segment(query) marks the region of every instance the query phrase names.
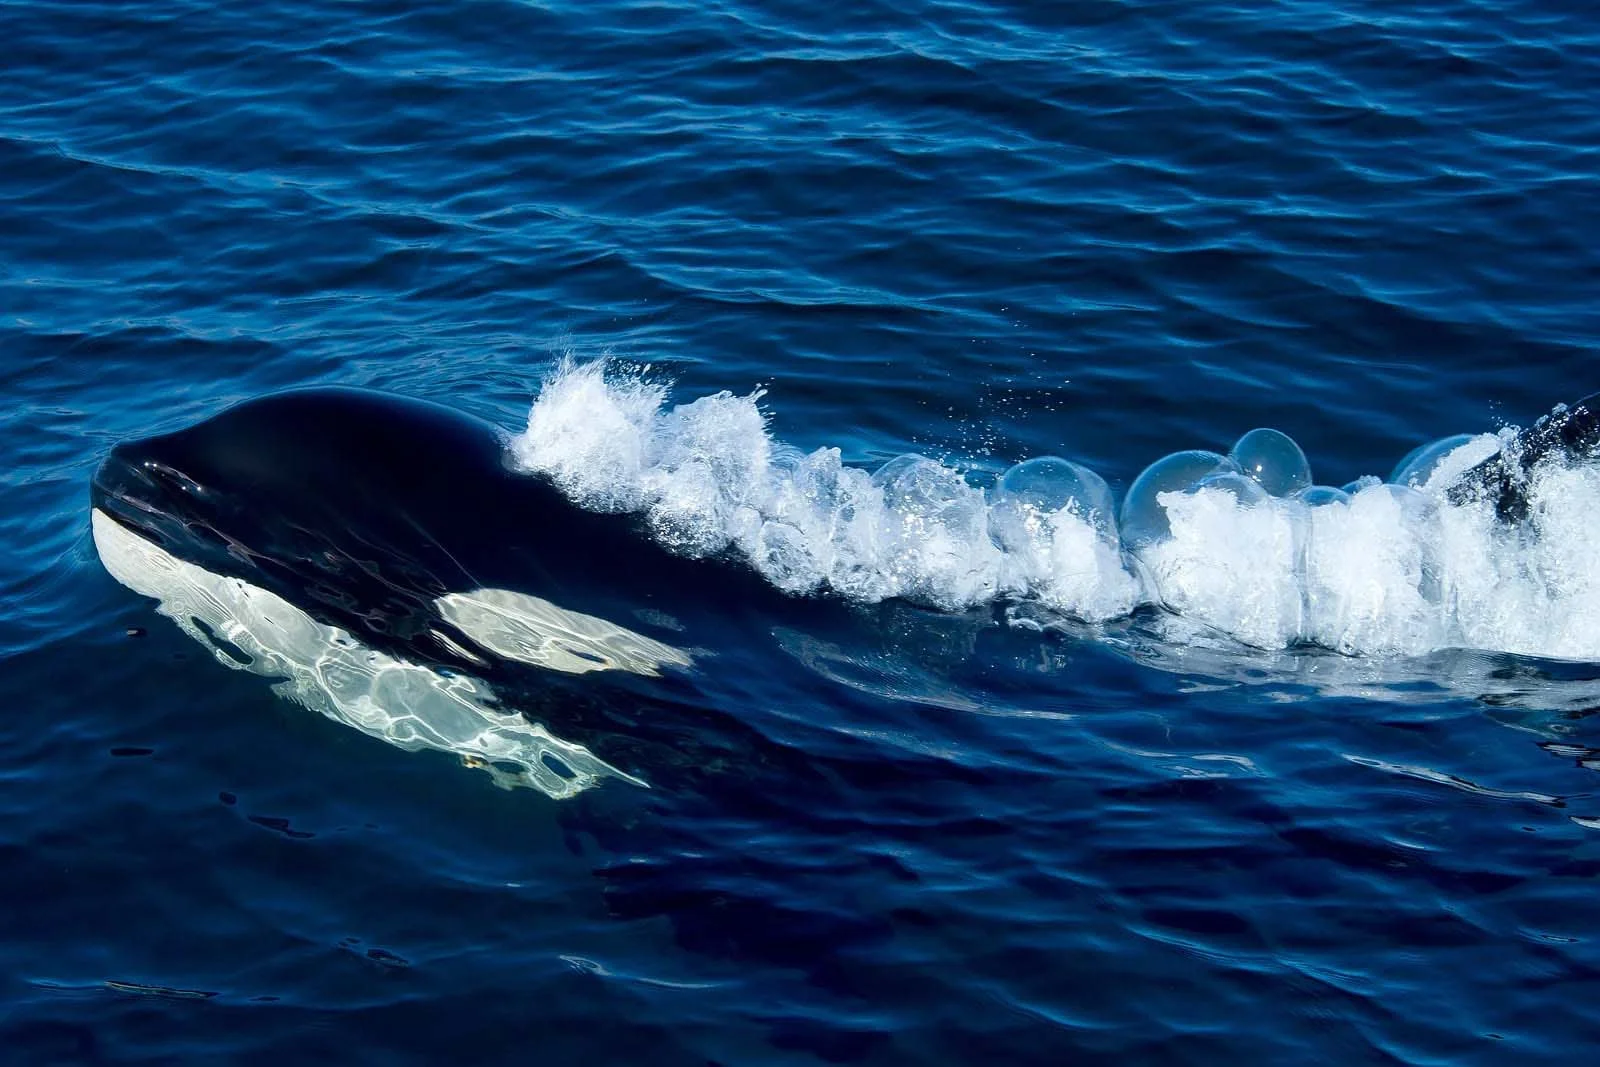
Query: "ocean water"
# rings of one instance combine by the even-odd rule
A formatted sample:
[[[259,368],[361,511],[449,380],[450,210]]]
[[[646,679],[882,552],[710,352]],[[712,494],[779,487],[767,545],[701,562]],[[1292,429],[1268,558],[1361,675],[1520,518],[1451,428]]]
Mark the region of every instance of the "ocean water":
[[[0,1063],[558,1063],[1577,1064],[1600,1042],[1600,591],[1600,469],[1556,462],[1536,472],[1528,523],[1381,484],[1417,445],[1470,433],[1443,480],[1555,406],[1600,390],[1600,15],[1568,3],[868,3],[845,8],[757,3],[51,3],[0,6],[6,58],[0,85],[0,488]],[[558,487],[572,511],[630,523],[638,548],[572,547],[571,570],[623,591],[674,582],[683,624],[657,599],[622,628],[498,589],[459,589],[439,610],[511,657],[531,626],[570,635],[490,702],[480,681],[357,646],[325,616],[170,559],[91,517],[90,480],[115,444],[180,429],[280,389],[363,386],[444,404],[500,428],[515,477]],[[1147,465],[1180,449],[1226,454],[1259,426],[1297,441],[1314,481],[1351,494],[1319,509],[1224,478],[1197,492],[1132,492]],[[385,505],[429,528],[420,487],[451,461],[417,441],[329,460],[332,508]],[[510,508],[479,525],[517,552],[539,519]],[[488,732],[428,734],[454,714]]]

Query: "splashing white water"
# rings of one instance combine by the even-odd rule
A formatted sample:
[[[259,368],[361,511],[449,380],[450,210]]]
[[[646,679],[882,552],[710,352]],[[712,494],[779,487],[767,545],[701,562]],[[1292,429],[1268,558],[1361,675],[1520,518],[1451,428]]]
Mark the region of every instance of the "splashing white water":
[[[954,612],[1008,598],[1094,622],[1125,616],[1143,604],[1158,604],[1255,646],[1276,649],[1307,642],[1353,654],[1416,654],[1444,647],[1469,647],[1577,659],[1600,659],[1600,553],[1587,530],[1600,510],[1600,470],[1550,459],[1529,473],[1530,520],[1519,525],[1499,522],[1489,501],[1452,505],[1443,492],[1460,474],[1498,451],[1511,434],[1450,438],[1413,452],[1386,483],[1370,477],[1341,490],[1311,485],[1311,468],[1295,442],[1275,431],[1251,431],[1229,453],[1183,452],[1154,463],[1131,487],[1118,522],[1105,482],[1078,465],[1048,456],[1013,467],[987,495],[950,467],[917,455],[900,456],[873,473],[845,466],[835,447],[805,454],[769,436],[759,391],[741,397],[726,392],[668,407],[667,387],[626,368],[567,361],[546,381],[511,449],[519,468],[548,477],[580,506],[593,510],[642,513],[661,544],[688,557],[733,552],[786,593],[832,595],[869,603],[896,597]]]

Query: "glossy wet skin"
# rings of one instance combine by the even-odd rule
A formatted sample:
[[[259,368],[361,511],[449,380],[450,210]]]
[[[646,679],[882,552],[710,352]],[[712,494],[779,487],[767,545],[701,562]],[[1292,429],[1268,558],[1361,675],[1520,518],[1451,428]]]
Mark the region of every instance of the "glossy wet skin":
[[[488,501],[510,478],[498,463],[499,442],[492,427],[431,404],[353,390],[317,390],[256,399],[178,433],[117,445],[94,477],[92,505],[181,558],[264,586],[338,622],[406,641],[427,632],[433,599],[475,579],[460,555],[439,542],[454,530],[428,528],[442,516],[481,517]]]
[[[363,390],[319,389],[272,395],[243,403],[199,424],[170,434],[117,445],[95,475],[91,502],[134,524],[158,513],[212,526],[216,534],[246,537],[245,524],[303,523],[317,516],[340,521],[348,534],[360,536],[368,525],[394,525],[406,512],[450,499],[482,507],[481,493],[504,486],[509,478],[500,461],[501,444],[496,429],[469,416],[430,403]]]

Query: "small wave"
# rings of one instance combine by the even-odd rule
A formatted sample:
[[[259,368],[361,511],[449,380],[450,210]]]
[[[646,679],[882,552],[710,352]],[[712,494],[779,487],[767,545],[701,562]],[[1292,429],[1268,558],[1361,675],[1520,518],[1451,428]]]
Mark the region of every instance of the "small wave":
[[[1466,471],[1515,442],[1514,432],[1454,437],[1417,449],[1385,481],[1371,476],[1341,488],[1313,485],[1310,465],[1295,442],[1273,429],[1246,433],[1227,454],[1195,450],[1164,457],[1136,479],[1118,511],[1107,483],[1091,470],[1058,456],[1033,458],[1006,471],[987,494],[950,466],[914,453],[894,458],[873,473],[845,465],[837,447],[803,452],[770,436],[759,390],[742,396],[724,392],[669,407],[667,386],[640,368],[568,360],[547,378],[510,450],[516,467],[548,478],[579,506],[596,511],[640,513],[661,544],[683,556],[738,555],[780,590],[797,595],[832,595],[866,604],[896,598],[951,612],[1007,601],[1027,601],[1064,616],[1102,623],[1156,604],[1257,647],[1279,649],[1308,643],[1350,654],[1416,654],[1458,646],[1571,659],[1600,659],[1600,559],[1587,532],[1600,507],[1600,469],[1551,455],[1533,467],[1527,479],[1528,519],[1514,524],[1498,520],[1491,500],[1450,501],[1445,492]]]

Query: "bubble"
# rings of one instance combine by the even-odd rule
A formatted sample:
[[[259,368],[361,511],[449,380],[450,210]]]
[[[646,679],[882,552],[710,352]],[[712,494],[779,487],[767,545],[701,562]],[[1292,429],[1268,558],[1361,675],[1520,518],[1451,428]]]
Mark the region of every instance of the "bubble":
[[[1352,495],[1346,490],[1330,486],[1320,485],[1313,485],[1299,491],[1293,498],[1309,507],[1320,507],[1335,504],[1349,504]]]
[[[820,448],[795,462],[786,480],[779,481],[774,496],[773,511],[780,517],[796,513],[802,525],[826,522],[839,518],[848,521],[850,515],[838,513],[849,510],[847,483],[850,477],[869,483],[868,474],[853,469],[846,473],[838,448]]]
[[[1437,518],[1437,504],[1425,494],[1412,487],[1385,483],[1377,483],[1376,487],[1393,499],[1398,506],[1407,524],[1413,528],[1420,528]]]
[[[1021,531],[1014,529],[1018,524],[1031,530],[1064,509],[1090,525],[1101,538],[1112,544],[1117,542],[1112,494],[1105,480],[1087,468],[1059,457],[1047,456],[1028,460],[1012,467],[1001,476],[995,489],[992,519],[1007,548]]]
[[[985,507],[981,491],[968,484],[958,471],[918,454],[905,454],[886,462],[872,477],[872,482],[882,490],[884,505],[906,522],[919,526],[938,524],[953,530],[969,530],[980,518]]]
[[[1246,433],[1234,445],[1230,457],[1245,475],[1257,482],[1272,496],[1289,496],[1312,484],[1310,465],[1303,451],[1292,438],[1275,429],[1259,428]]]
[[[895,457],[882,464],[872,475],[873,483],[880,486],[896,481],[909,471],[919,466],[934,463],[926,457],[916,453],[906,453]]]
[[[1130,547],[1136,549],[1170,536],[1170,526],[1165,509],[1157,498],[1160,493],[1188,490],[1208,475],[1238,470],[1232,461],[1215,452],[1200,450],[1191,450],[1169,454],[1151,465],[1136,479],[1124,500],[1121,512],[1121,529],[1123,541]]]
[[[1441,597],[1440,578],[1440,533],[1439,508],[1434,499],[1413,487],[1391,484],[1381,484],[1372,491],[1386,493],[1397,505],[1400,518],[1400,526],[1404,533],[1415,540],[1419,553],[1421,570],[1417,585],[1418,592],[1431,602],[1437,602]]]
[[[1396,465],[1388,480],[1394,484],[1420,488],[1425,487],[1443,459],[1452,452],[1473,440],[1475,435],[1459,434],[1422,445],[1414,449]]]
[[[1340,491],[1352,497],[1363,490],[1383,483],[1374,475],[1365,475],[1357,479],[1345,484]]]

